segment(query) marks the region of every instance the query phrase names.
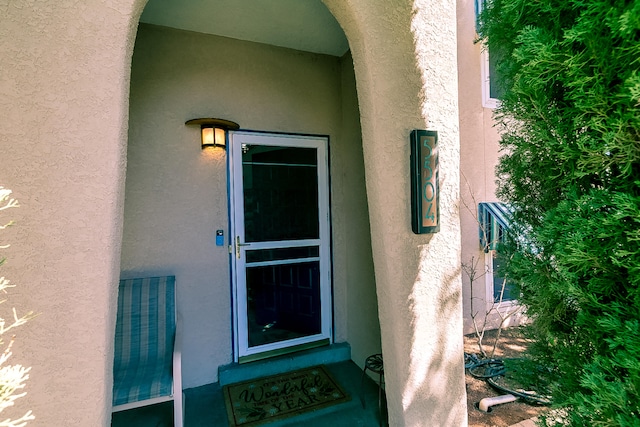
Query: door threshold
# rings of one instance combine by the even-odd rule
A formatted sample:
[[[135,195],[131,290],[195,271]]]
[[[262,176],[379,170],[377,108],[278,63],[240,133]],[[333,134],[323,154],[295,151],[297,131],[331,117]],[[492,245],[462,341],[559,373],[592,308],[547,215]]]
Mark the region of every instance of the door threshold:
[[[283,348],[245,356],[239,357],[238,363],[242,364],[279,356],[311,349],[324,346],[328,346],[331,341],[327,338],[320,340]]]

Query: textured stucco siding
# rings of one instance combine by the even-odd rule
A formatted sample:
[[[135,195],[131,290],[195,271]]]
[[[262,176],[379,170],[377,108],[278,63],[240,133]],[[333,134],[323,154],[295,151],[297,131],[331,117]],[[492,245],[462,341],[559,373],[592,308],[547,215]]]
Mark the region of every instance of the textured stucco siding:
[[[500,153],[499,141],[500,137],[493,115],[494,110],[483,106],[482,93],[482,45],[477,41],[474,4],[473,0],[458,0],[457,16],[458,40],[458,80],[460,98],[461,180],[460,216],[461,222],[462,257],[461,263],[465,265],[462,276],[464,333],[474,333],[473,314],[480,329],[484,323],[485,314],[490,311],[486,325],[487,329],[498,328],[502,319],[492,304],[493,290],[490,276],[485,274],[486,260],[479,242],[478,203],[498,201],[496,195],[496,169]],[[507,318],[503,326],[518,324],[523,318],[520,312]],[[502,315],[514,311],[514,307],[508,303],[499,308]],[[469,275],[473,269],[476,275],[472,286]]]
[[[459,178],[459,147],[457,99],[455,2],[400,1],[382,2],[324,0],[345,31],[353,54],[361,116],[365,168],[378,299],[390,419],[393,426],[467,425],[463,368],[460,362],[462,355],[462,324],[460,266],[460,234],[458,210]],[[441,231],[432,235],[413,235],[410,226],[409,132],[414,128],[439,130]]]
[[[341,61],[342,93],[342,140],[357,142],[359,149],[341,150],[340,154],[332,157],[332,168],[344,184],[332,186],[332,201],[339,201],[343,211],[334,213],[334,217],[348,215],[352,220],[347,223],[343,220],[338,223],[341,227],[337,228],[334,220],[333,235],[334,247],[342,247],[348,257],[334,256],[334,279],[346,281],[346,326],[347,340],[351,346],[351,358],[363,369],[366,357],[381,352],[380,331],[376,293],[376,286],[371,249],[370,226],[369,221],[362,149],[362,138],[359,117],[359,112],[352,58],[348,53]],[[336,329],[342,328],[336,323]]]
[[[0,108],[1,184],[13,189],[23,205],[14,217],[18,223],[4,274],[20,286],[9,297],[22,310],[32,309],[42,314],[21,331],[14,349],[16,360],[33,367],[28,393],[19,406],[36,412],[35,426],[109,426],[113,328],[123,222],[130,65],[137,21],[145,0],[86,0],[78,3],[55,0],[9,2],[0,0]],[[372,2],[368,0],[324,0],[347,34],[353,56],[362,130],[363,158],[378,306],[385,363],[391,426],[465,426],[466,422],[461,330],[462,324],[460,273],[459,176],[459,146],[456,74],[455,5],[454,1],[400,0]],[[417,236],[410,232],[408,137],[414,127],[439,130],[441,230],[438,234]],[[272,110],[269,101],[249,106],[236,103],[237,110],[216,103],[213,95],[186,85],[190,97],[203,97],[183,112],[168,136],[184,133],[197,140],[197,129],[185,129],[183,120],[211,113],[235,120],[247,128],[279,131],[341,134],[339,129],[325,130],[325,122],[342,119],[334,110],[319,120],[314,110],[301,110],[304,120],[293,120],[289,110]],[[222,160],[201,156],[195,141],[189,172],[198,172],[195,177],[220,178],[212,171]],[[345,317],[350,296],[343,289],[341,316]],[[156,266],[122,265],[128,271]],[[160,156],[153,148],[135,155]],[[336,322],[349,332],[349,319]],[[280,99],[278,92],[261,100]],[[202,292],[207,283],[193,285]],[[211,308],[194,305],[196,311]],[[341,85],[337,71],[334,84]],[[167,111],[162,117],[176,119]],[[340,105],[340,99],[325,100]],[[313,123],[301,128],[295,123]],[[175,69],[189,64],[175,63]]]
[[[12,362],[32,366],[25,397],[19,400],[16,407],[2,412],[3,419],[32,409],[37,417],[29,426],[100,426],[110,418],[114,309],[120,250],[124,188],[125,145],[127,129],[129,62],[133,44],[131,24],[136,22],[140,8],[135,9],[129,0],[106,1],[88,0],[81,3],[52,1],[0,1],[0,148],[0,184],[11,189],[22,206],[9,214],[17,222],[10,241],[12,248],[4,254],[9,260],[2,273],[18,286],[8,294],[9,302],[3,305],[3,317],[7,317],[9,306],[15,305],[19,312],[34,311],[40,315],[18,330]]]

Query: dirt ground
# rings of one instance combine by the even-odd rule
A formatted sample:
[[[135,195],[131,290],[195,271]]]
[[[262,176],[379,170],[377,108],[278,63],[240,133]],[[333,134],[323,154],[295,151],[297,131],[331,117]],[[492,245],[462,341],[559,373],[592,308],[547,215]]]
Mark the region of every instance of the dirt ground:
[[[522,421],[536,416],[547,409],[543,406],[535,406],[519,401],[493,406],[491,412],[485,413],[476,408],[477,402],[486,397],[497,396],[504,393],[497,392],[483,380],[475,378],[466,372],[466,381],[469,421],[469,427],[507,427]],[[511,358],[518,357],[527,347],[527,342],[521,335],[517,327],[503,330],[494,355],[495,358]],[[464,337],[465,353],[480,354],[475,335],[471,334]],[[489,355],[495,340],[495,331],[487,331],[483,339],[484,349]]]

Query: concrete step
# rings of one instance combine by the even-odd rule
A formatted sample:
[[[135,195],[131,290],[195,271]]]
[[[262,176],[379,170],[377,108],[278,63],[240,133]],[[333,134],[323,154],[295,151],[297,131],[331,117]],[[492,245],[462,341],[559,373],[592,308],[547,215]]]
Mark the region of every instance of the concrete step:
[[[218,373],[220,386],[246,381],[267,376],[275,375],[308,367],[323,364],[327,365],[347,361],[351,359],[351,353],[349,343],[338,343],[335,344],[302,351],[276,357],[243,364],[232,364],[219,367]]]

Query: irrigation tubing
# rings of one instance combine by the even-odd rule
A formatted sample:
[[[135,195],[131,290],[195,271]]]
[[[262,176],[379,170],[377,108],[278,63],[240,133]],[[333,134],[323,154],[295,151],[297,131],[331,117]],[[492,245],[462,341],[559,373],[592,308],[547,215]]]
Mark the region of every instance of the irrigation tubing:
[[[506,371],[503,359],[481,359],[474,354],[464,353],[465,367],[471,376],[475,378],[485,380],[491,386],[502,393],[511,394],[522,399],[528,403],[539,405],[550,405],[551,401],[549,399],[534,392],[518,390],[513,390],[501,385],[496,382],[496,378],[505,375]]]

